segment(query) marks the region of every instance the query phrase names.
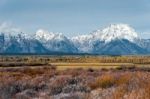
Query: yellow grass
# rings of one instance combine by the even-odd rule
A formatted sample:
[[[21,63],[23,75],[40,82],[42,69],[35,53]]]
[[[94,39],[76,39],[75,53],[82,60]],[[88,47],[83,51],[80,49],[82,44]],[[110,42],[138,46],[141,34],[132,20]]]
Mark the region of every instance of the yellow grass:
[[[7,57],[1,56],[0,59],[0,68],[5,67],[9,68],[10,67],[17,67],[15,68],[22,67],[35,67],[52,66],[57,66],[55,67],[59,70],[62,70],[70,68],[81,68],[86,69],[90,68],[95,69],[108,68],[116,68],[122,66],[131,67],[129,66],[144,67],[150,67],[150,57],[146,56],[118,56],[114,57],[108,56],[102,57],[104,56],[55,56],[51,57],[43,56],[20,56],[22,57],[15,56],[11,56]]]
[[[119,66],[123,65],[128,66],[132,66],[135,64],[131,63],[50,63],[51,65],[60,66]]]
[[[97,69],[106,68],[104,69],[116,68],[123,65],[128,66],[132,66],[135,64],[127,63],[51,63],[51,65],[56,66],[58,70],[64,70],[69,68],[72,69],[80,68],[87,69],[91,68],[93,69]]]
[[[79,68],[86,69],[92,68],[93,69],[99,69],[106,68],[104,69],[116,68],[120,66],[57,66],[57,70],[61,70],[70,69],[75,69]]]
[[[148,64],[140,64],[126,63],[50,63],[50,65],[55,66],[56,66],[58,70],[64,70],[69,68],[70,69],[74,69],[78,68],[89,69],[87,68],[97,69],[106,68],[104,69],[116,68],[122,66],[131,67],[129,66],[143,67],[150,67],[150,65]]]

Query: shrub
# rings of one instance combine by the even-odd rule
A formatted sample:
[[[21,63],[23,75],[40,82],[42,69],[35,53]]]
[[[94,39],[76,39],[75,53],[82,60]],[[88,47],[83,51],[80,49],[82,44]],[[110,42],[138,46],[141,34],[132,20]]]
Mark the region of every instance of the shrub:
[[[131,79],[132,75],[129,73],[126,73],[122,74],[117,74],[116,81],[115,79],[115,84],[118,86],[125,84],[129,84],[129,82]]]
[[[115,80],[113,76],[106,74],[108,75],[102,75],[102,76],[97,78],[92,84],[90,84],[91,89],[102,88],[108,88],[113,86],[115,81]]]

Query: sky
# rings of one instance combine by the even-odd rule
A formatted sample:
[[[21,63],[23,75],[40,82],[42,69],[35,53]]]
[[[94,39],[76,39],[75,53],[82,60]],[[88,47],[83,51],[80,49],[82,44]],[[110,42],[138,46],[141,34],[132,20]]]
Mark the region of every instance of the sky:
[[[60,32],[67,36],[72,36],[84,34],[87,34],[93,31],[101,28],[113,23],[121,23],[128,24],[134,28],[139,34],[141,37],[146,38],[150,38],[150,0],[0,0],[0,30],[11,31],[20,31],[28,33],[35,33],[38,29],[42,29],[47,30],[53,32]]]

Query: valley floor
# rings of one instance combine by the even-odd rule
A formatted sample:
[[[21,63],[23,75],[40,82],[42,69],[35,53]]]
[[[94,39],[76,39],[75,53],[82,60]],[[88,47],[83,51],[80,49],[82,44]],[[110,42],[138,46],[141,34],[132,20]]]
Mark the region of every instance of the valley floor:
[[[67,57],[55,57],[57,58],[51,57],[52,58],[46,57],[41,57],[43,58],[37,57],[1,57],[0,60],[0,99],[150,99],[150,72],[149,57],[130,57],[126,58],[120,57],[85,57],[80,57],[79,62],[77,58]]]

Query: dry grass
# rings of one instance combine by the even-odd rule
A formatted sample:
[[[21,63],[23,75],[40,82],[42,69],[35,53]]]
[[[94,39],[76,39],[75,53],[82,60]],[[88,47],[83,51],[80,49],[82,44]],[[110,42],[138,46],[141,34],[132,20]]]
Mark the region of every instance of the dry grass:
[[[0,90],[1,96],[0,94],[0,99],[11,99],[15,96],[15,99],[20,99],[18,98],[25,99],[38,98],[42,99],[45,97],[54,99],[59,98],[67,97],[70,99],[79,99],[77,98],[86,99],[84,98],[91,99],[100,99],[98,98],[107,99],[123,99],[121,98],[128,99],[149,99],[150,97],[150,72],[144,71],[142,70],[144,69],[139,69],[134,71],[129,69],[122,70],[112,69],[105,71],[107,70],[81,69],[71,69],[59,71],[58,72],[56,68],[44,67],[30,68],[25,67],[27,68],[7,69],[0,69]]]
[[[21,57],[15,56],[17,57],[6,57],[0,58],[0,62],[4,64],[0,69],[0,99],[32,99],[36,98],[41,99],[150,99],[150,68],[144,67],[139,67],[139,64],[144,64],[148,65],[150,61],[149,57],[96,57],[92,56],[76,57],[69,56],[61,57],[45,57],[47,56],[37,57],[33,56],[27,57],[28,56]],[[11,65],[8,63],[14,63]],[[5,67],[6,63],[8,67]],[[19,63],[21,60],[21,64]]]
[[[97,88],[107,88],[113,86],[115,81],[114,77],[113,77],[110,75],[103,75],[101,76],[95,79],[97,80],[93,81],[94,82],[90,84],[91,89],[93,90]]]

